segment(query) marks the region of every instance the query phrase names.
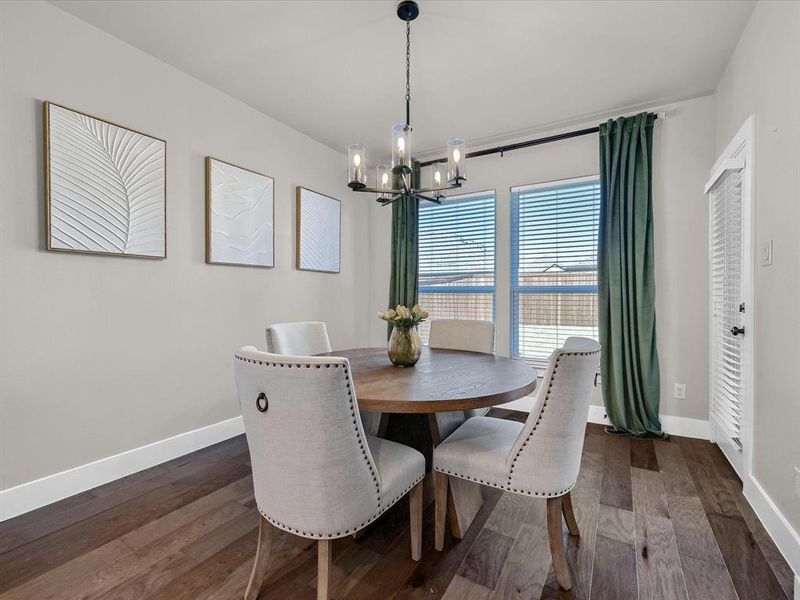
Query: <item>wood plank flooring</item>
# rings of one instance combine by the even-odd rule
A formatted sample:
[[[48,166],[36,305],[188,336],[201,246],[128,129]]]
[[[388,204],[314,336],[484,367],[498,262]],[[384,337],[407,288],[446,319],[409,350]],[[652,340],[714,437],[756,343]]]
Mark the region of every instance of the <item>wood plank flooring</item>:
[[[417,564],[410,557],[407,502],[399,502],[359,540],[348,537],[334,542],[333,597],[337,599],[485,599],[489,600],[569,598],[590,599],[792,600],[793,574],[741,493],[741,483],[714,444],[676,436],[667,441],[636,440],[608,435],[597,425],[587,426],[580,479],[571,496],[582,536],[578,540],[564,534],[574,586],[569,594],[557,588],[547,541],[545,501],[485,488],[485,503],[462,541],[447,535],[442,554],[433,549],[433,505],[426,506],[423,527],[423,559]],[[0,600],[157,599],[225,600],[242,598],[256,549],[258,526],[246,442],[241,436],[0,524]],[[276,535],[264,598],[314,600],[316,581],[316,543],[286,534]],[[493,409],[493,416],[522,420],[525,414]]]

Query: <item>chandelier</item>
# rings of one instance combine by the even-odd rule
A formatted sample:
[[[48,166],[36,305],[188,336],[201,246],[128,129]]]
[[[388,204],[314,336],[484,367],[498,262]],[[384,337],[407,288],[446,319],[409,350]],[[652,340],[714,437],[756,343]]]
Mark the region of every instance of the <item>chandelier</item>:
[[[411,23],[419,14],[419,7],[414,0],[402,0],[397,6],[397,15],[406,25],[406,84],[405,93],[406,113],[405,122],[394,125],[391,130],[392,140],[392,159],[391,166],[384,164],[377,166],[375,170],[375,187],[367,187],[367,174],[366,146],[362,144],[348,145],[348,187],[357,192],[374,193],[378,195],[377,201],[384,206],[392,203],[401,198],[414,198],[440,204],[444,191],[459,188],[466,181],[465,174],[466,144],[465,139],[452,139],[447,142],[447,162],[432,165],[428,187],[414,188],[420,183],[412,181],[410,105],[411,101],[410,75]]]

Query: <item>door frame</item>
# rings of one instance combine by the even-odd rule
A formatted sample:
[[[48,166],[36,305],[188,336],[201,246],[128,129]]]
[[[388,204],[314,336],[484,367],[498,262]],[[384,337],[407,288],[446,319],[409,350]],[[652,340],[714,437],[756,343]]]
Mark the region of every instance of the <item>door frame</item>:
[[[742,439],[741,464],[737,465],[728,453],[740,451],[718,435],[714,419],[711,413],[711,398],[713,361],[709,365],[709,413],[711,440],[718,445],[743,481],[745,492],[752,486],[753,395],[755,371],[754,366],[754,340],[757,333],[754,326],[755,306],[755,242],[754,145],[755,115],[749,115],[720,155],[711,170],[711,176],[705,188],[706,193],[725,172],[726,163],[744,159],[742,186],[742,295],[746,308],[742,322],[746,332],[742,341],[742,374],[744,381],[742,392]],[[711,265],[709,264],[709,356],[711,360],[711,337],[714,333],[714,324],[711,312]],[[709,203],[709,232],[711,224],[713,206]]]

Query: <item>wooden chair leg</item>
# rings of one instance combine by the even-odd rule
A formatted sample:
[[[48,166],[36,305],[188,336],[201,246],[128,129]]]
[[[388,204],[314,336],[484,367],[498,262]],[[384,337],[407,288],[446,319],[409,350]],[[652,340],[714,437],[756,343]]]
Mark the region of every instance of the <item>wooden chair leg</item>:
[[[569,492],[561,497],[562,503],[562,510],[570,535],[575,536],[580,536],[580,532],[574,512],[571,500],[571,495]]]
[[[448,476],[440,472],[434,472],[435,496],[435,547],[437,551],[442,551],[444,544],[447,506],[448,502]]]
[[[272,539],[272,526],[266,519],[260,516],[258,545],[252,571],[244,597],[245,600],[257,600],[264,582],[264,578],[269,562]]]
[[[317,589],[317,600],[330,600],[332,568],[332,540],[318,540],[318,566]]]
[[[549,543],[557,581],[564,590],[571,590],[571,580],[562,535],[562,497],[547,498],[547,519]]]
[[[420,482],[412,488],[409,494],[410,527],[411,547],[411,556],[414,561],[419,561],[421,557],[422,547],[422,526],[423,504],[423,484]]]

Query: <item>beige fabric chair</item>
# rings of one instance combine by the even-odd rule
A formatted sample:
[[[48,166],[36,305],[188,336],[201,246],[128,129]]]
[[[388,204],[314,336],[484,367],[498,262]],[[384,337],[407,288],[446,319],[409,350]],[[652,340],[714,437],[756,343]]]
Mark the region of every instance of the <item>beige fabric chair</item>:
[[[266,329],[267,351],[278,354],[298,356],[311,356],[332,351],[325,323],[319,322],[305,321],[307,322],[291,322],[274,324]]]
[[[562,511],[571,534],[577,536],[579,532],[572,509],[570,493],[578,478],[589,404],[600,352],[600,344],[588,338],[569,338],[564,346],[552,354],[547,371],[536,397],[534,406],[525,424],[487,417],[472,417],[434,450],[433,467],[436,474],[436,549],[443,548],[448,476],[455,477],[502,489],[514,493],[547,498],[548,532],[558,582],[565,589],[570,589],[571,583],[563,546],[561,516]]]
[[[431,321],[428,347],[433,348],[449,349],[492,354],[495,349],[495,325],[492,321],[457,319],[436,319]],[[463,411],[437,413],[436,417],[440,435],[443,440],[448,436],[467,419],[474,416],[483,416],[488,412],[488,408]]]
[[[425,472],[425,460],[420,452],[400,444],[365,435],[357,409],[357,403],[348,360],[340,357],[300,357],[261,352],[252,347],[245,347],[235,354],[235,377],[251,459],[256,504],[261,515],[258,551],[245,598],[252,600],[258,597],[268,564],[271,533],[273,527],[304,537],[318,540],[318,598],[329,598],[331,558],[331,540],[347,536],[364,528],[410,491],[411,551],[413,560],[419,560],[421,553],[422,482]]]
[[[307,322],[291,322],[274,324],[266,329],[267,351],[278,354],[296,356],[312,356],[332,351],[325,323],[321,322],[305,321]],[[375,435],[378,431],[380,424],[380,413],[362,411],[360,414],[365,432],[370,435]]]

